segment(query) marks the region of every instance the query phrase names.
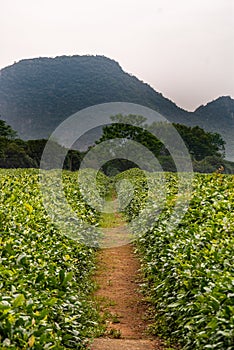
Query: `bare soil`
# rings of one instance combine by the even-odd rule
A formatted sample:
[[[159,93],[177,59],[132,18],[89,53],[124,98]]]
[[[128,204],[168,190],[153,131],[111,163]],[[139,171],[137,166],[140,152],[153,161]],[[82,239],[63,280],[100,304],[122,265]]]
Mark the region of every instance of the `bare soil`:
[[[140,263],[138,258],[134,252],[134,245],[132,243],[111,248],[101,249],[98,255],[98,269],[95,278],[99,288],[96,292],[97,299],[101,305],[101,312],[106,318],[106,323],[107,329],[104,337],[95,340],[91,348],[93,350],[105,350],[109,349],[114,350],[148,350],[154,349],[160,350],[164,349],[162,341],[149,335],[147,328],[149,324],[148,317],[148,306],[140,290],[140,284],[142,280],[140,273]],[[122,225],[109,231],[110,235],[106,238],[108,242],[112,241],[111,237],[120,231],[122,235],[126,229],[123,222]]]
[[[124,340],[118,339],[103,339],[99,338],[101,339],[96,339],[93,345],[92,349],[97,350],[158,350],[162,349],[162,347],[154,341],[146,340],[132,340],[122,339]]]

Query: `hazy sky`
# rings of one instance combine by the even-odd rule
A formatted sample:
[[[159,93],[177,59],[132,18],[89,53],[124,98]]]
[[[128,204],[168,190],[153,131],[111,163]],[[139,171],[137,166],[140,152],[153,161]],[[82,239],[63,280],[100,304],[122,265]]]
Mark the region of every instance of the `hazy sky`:
[[[222,95],[234,96],[234,0],[78,0],[0,0],[1,9],[0,32],[0,68],[11,64],[21,59],[36,57],[81,54],[99,54],[107,56],[118,61],[124,70],[135,75],[140,79],[148,83],[158,91],[186,109],[192,110],[199,106]]]

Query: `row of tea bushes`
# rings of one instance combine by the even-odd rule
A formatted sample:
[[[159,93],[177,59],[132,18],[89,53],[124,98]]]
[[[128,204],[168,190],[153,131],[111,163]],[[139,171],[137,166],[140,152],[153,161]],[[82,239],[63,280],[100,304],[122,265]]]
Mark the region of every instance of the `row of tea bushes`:
[[[0,185],[1,189],[0,206],[0,342],[0,349],[34,349],[38,350],[51,349],[81,349],[85,348],[86,339],[94,337],[102,332],[99,322],[99,316],[90,295],[94,287],[91,277],[92,272],[95,266],[95,249],[61,235],[58,229],[51,220],[44,208],[38,183],[39,173],[35,170],[24,170],[0,170]],[[99,215],[82,200],[77,183],[77,173],[64,172],[64,186],[67,199],[78,216],[86,219],[89,224],[98,224]]]
[[[177,194],[176,195],[177,174],[164,174],[166,181],[166,188],[167,198],[160,214],[146,232],[139,233],[139,227],[135,227],[138,233],[137,242],[137,249],[142,258],[142,267],[145,278],[144,288],[155,311],[155,322],[152,326],[153,333],[163,336],[180,344],[183,349],[205,349],[230,350],[234,349],[234,176],[216,174],[206,175],[195,174],[190,205],[183,218],[174,226],[170,220]],[[135,196],[125,211],[128,221],[139,215],[139,220],[145,224],[147,212],[141,212],[147,200],[147,182],[145,176],[138,170],[132,170],[118,176],[118,180],[125,178],[135,187]],[[158,207],[158,198],[152,196],[151,200],[156,212]],[[157,181],[156,175],[153,181]]]

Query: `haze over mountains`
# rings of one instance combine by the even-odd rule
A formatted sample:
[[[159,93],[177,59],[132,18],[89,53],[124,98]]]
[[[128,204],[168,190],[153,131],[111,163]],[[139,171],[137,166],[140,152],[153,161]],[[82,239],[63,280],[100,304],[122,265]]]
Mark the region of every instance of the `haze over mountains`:
[[[18,133],[24,139],[48,138],[51,133],[61,122],[72,114],[86,107],[107,102],[130,102],[140,104],[156,110],[172,122],[183,124],[190,126],[198,125],[208,131],[220,133],[226,142],[226,158],[234,161],[234,100],[228,96],[219,98],[209,103],[205,106],[201,106],[192,113],[184,110],[145,83],[133,76],[123,71],[117,62],[103,56],[63,56],[54,58],[44,58],[26,59],[0,70],[0,110],[1,118],[7,121]]]

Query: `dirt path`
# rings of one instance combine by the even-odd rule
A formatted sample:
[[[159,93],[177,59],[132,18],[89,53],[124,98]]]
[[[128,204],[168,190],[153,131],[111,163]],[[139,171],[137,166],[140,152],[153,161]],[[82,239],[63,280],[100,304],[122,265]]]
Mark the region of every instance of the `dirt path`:
[[[96,291],[96,296],[101,305],[101,313],[106,316],[107,331],[105,337],[101,338],[95,340],[91,348],[93,350],[145,350],[149,349],[162,350],[163,346],[159,339],[152,338],[147,333],[147,305],[142,296],[139,285],[141,281],[139,272],[140,266],[139,261],[134,253],[134,247],[132,243],[112,248],[101,249],[98,256],[98,269],[95,278],[100,288]],[[107,227],[106,231],[107,241],[111,242],[115,233],[121,232],[122,236],[126,230],[126,227],[120,216],[115,214],[115,225],[117,222],[117,227],[109,231],[109,236]]]

